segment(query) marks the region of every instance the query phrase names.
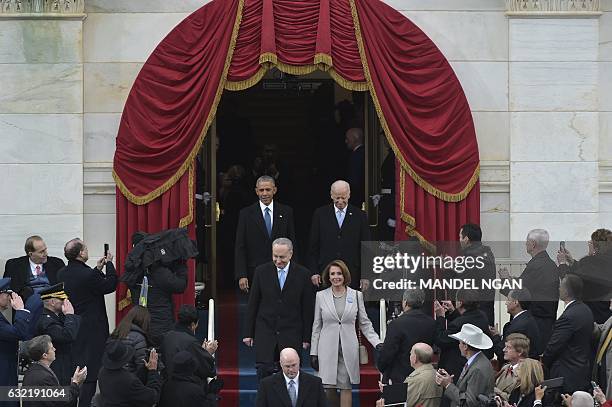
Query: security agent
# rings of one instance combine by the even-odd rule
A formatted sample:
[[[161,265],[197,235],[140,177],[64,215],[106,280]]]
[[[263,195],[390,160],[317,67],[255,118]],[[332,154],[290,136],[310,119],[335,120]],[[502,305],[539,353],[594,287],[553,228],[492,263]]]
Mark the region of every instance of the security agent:
[[[74,363],[71,353],[72,349],[72,345],[76,340],[80,326],[81,316],[75,315],[73,306],[68,299],[68,297],[64,290],[64,283],[60,283],[43,290],[40,294],[44,305],[43,313],[37,324],[37,331],[38,335],[49,335],[55,347],[55,360],[51,367],[58,379],[60,384],[64,386],[69,385],[73,372]]]

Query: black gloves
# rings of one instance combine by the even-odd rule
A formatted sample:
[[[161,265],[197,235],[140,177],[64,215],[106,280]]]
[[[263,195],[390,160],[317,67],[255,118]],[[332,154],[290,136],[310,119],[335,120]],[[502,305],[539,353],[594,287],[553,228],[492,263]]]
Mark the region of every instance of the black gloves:
[[[315,371],[319,371],[319,365],[318,356],[314,355],[311,355],[310,358],[310,362],[311,366]]]

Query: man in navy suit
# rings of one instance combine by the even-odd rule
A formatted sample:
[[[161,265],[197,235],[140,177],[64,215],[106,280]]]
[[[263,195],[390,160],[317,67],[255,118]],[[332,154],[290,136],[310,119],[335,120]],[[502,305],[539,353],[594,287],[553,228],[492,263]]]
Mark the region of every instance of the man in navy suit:
[[[351,287],[357,289],[361,286],[364,290],[369,281],[360,279],[361,242],[370,240],[370,234],[365,213],[358,208],[348,203],[351,196],[351,187],[346,181],[338,180],[332,184],[330,193],[333,204],[318,208],[314,213],[312,222],[309,246],[309,268],[313,274],[311,280],[314,285],[319,286],[321,282],[320,274],[329,262],[337,259],[344,261],[347,265],[351,274]]]
[[[587,390],[590,386],[589,382],[591,375],[590,365],[592,354],[591,342],[594,325],[594,320],[591,310],[579,299],[582,297],[583,285],[581,278],[575,275],[569,274],[564,277],[560,285],[560,298],[565,304],[565,310],[555,323],[551,337],[542,357],[542,362],[550,371],[550,378],[564,377],[564,393],[572,394],[575,390]]]
[[[29,310],[25,308],[24,303],[19,295],[11,291],[10,286],[11,278],[0,278],[0,367],[0,386],[17,386],[18,379],[17,374],[17,360],[18,344],[19,340],[24,340],[29,339],[31,331],[32,319],[32,314]],[[15,311],[15,320],[12,325],[4,316],[1,312],[11,308]],[[4,402],[0,401],[0,406],[5,407],[19,406],[17,402]]]
[[[253,278],[253,272],[257,266],[270,261],[272,242],[276,239],[282,237],[295,241],[295,229],[292,208],[274,201],[274,196],[277,191],[274,178],[267,176],[260,176],[256,183],[255,191],[259,199],[257,203],[244,208],[240,212],[236,234],[235,253],[235,277],[238,281],[240,289],[247,293]]]
[[[539,347],[539,329],[536,321],[529,310],[531,297],[528,289],[514,290],[509,292],[506,302],[506,308],[512,319],[503,326],[503,338],[499,333],[496,328],[491,327],[490,332],[492,336],[494,351],[499,361],[504,361],[504,354],[503,350],[508,336],[513,333],[519,333],[524,335],[530,340],[529,353],[529,357],[538,360],[542,350]]]
[[[48,256],[47,247],[44,241],[40,236],[35,235],[27,238],[24,248],[26,255],[21,257],[10,259],[6,262],[4,277],[11,278],[11,284],[12,290],[19,294],[25,300],[33,293],[49,287],[57,283],[57,272],[65,265],[63,260],[56,257]]]
[[[262,380],[257,393],[256,407],[326,407],[327,403],[321,379],[317,377],[300,370],[300,359],[296,351],[292,348],[284,348],[280,354],[280,364],[283,371],[277,373]]]

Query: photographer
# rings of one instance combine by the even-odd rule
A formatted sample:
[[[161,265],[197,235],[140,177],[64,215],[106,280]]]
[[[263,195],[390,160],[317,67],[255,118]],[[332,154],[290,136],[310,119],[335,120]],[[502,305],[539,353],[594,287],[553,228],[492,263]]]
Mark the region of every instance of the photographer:
[[[187,286],[187,266],[184,260],[178,259],[168,264],[162,263],[162,261],[156,261],[147,268],[144,274],[148,279],[148,294],[145,305],[149,311],[151,317],[150,328],[150,336],[151,342],[154,346],[159,347],[164,334],[169,331],[174,327],[174,307],[172,299],[173,294],[180,294],[184,292]],[[139,279],[137,284],[132,284],[128,283],[131,293],[132,299],[135,304],[139,304],[139,299],[142,279]],[[136,232],[132,237],[132,242],[134,247],[149,235],[142,232]]]

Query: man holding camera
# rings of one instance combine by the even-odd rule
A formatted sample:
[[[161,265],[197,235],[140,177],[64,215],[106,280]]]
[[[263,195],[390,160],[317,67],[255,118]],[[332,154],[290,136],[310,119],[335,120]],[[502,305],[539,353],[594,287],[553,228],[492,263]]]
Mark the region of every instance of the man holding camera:
[[[99,259],[95,268],[90,267],[85,263],[89,260],[88,247],[81,239],[75,238],[66,243],[64,250],[65,257],[69,260],[67,266],[58,272],[58,280],[64,283],[64,290],[71,300],[76,314],[81,316],[81,326],[72,349],[73,362],[80,366],[88,366],[89,374],[82,386],[79,401],[79,406],[89,406],[96,389],[96,382],[106,341],[109,335],[109,327],[104,296],[115,291],[117,284],[117,275],[112,261],[113,257],[109,251],[106,256]]]

